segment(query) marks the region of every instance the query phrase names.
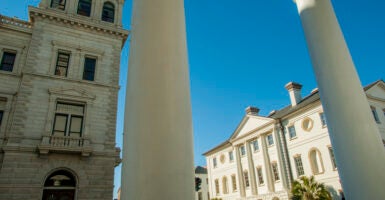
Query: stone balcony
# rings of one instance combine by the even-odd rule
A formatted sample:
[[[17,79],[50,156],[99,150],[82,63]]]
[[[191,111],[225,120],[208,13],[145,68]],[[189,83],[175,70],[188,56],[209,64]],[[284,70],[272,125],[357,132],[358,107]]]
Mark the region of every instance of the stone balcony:
[[[62,136],[57,136],[52,135],[48,136],[43,136],[41,143],[38,147],[40,154],[48,154],[49,152],[68,153],[79,153],[83,156],[90,156],[91,152],[93,151],[91,146],[90,145],[90,140],[87,138],[80,137]]]

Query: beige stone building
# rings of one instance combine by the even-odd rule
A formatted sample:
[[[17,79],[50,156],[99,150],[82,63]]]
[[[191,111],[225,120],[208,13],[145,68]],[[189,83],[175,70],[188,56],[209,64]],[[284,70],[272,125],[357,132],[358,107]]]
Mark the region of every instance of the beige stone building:
[[[47,199],[112,200],[114,172],[115,166],[120,163],[120,149],[115,147],[115,134],[120,58],[121,50],[129,32],[122,28],[122,12],[124,0],[41,0],[38,7],[29,7],[29,22],[0,15],[0,89],[0,199],[23,199],[34,200]]]

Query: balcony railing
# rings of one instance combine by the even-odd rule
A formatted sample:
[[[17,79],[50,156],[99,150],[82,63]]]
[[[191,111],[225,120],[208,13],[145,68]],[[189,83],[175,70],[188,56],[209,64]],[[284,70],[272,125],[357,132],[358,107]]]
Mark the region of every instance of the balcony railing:
[[[43,136],[41,143],[38,147],[40,154],[47,154],[50,152],[71,153],[80,153],[84,156],[89,156],[92,152],[92,148],[91,148],[89,139],[81,137],[61,136],[56,136],[53,135],[49,136]]]

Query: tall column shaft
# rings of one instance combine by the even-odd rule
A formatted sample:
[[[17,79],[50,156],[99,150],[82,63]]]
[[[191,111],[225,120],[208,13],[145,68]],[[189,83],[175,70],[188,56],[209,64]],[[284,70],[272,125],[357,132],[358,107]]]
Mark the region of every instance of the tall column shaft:
[[[275,184],[275,182],[273,178],[272,169],[270,161],[270,158],[268,152],[268,148],[266,142],[266,136],[264,135],[265,136],[261,136],[261,140],[262,146],[263,157],[265,168],[267,183],[268,191],[270,192],[274,192],[275,190],[274,182]]]
[[[254,162],[252,156],[253,156],[253,152],[250,145],[250,142],[247,141],[246,144],[247,150],[248,166],[249,168],[250,184],[252,195],[256,195],[258,194],[257,189],[256,178],[255,173]]]
[[[381,199],[385,198],[385,191],[383,187],[385,184],[385,150],[381,141],[378,129],[374,121],[364,92],[344,38],[336,17],[330,0],[296,0],[297,4],[317,81],[332,143],[335,153],[338,168],[345,195],[347,199]]]
[[[241,160],[240,151],[239,146],[238,145],[237,147],[235,147],[236,158],[237,170],[238,178],[239,192],[241,197],[245,197],[246,195],[245,191],[245,187],[243,171]]]
[[[125,116],[123,160],[122,173],[122,200],[194,200],[194,177],[192,123],[188,62],[187,55],[184,4],[184,0],[133,0],[133,8],[132,27],[127,85]]]

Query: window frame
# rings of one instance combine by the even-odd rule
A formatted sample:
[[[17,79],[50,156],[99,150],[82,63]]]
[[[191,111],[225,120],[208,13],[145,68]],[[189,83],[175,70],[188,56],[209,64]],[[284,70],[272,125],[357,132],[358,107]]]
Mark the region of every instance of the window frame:
[[[249,174],[247,170],[245,170],[243,171],[243,175],[245,186],[246,188],[250,187],[250,185]]]
[[[89,17],[91,17],[93,8],[92,9],[93,5],[92,0],[79,0],[78,2],[76,14],[80,16]],[[81,4],[83,4],[82,6],[86,5],[87,1],[89,1],[89,9],[88,13],[87,10],[82,10],[81,8]]]
[[[253,147],[253,151],[255,152],[259,151],[259,144],[258,139],[256,139],[251,142]]]
[[[372,114],[373,114],[374,119],[377,124],[380,124],[381,122],[379,118],[379,116],[377,112],[377,110],[375,106],[370,106]]]
[[[258,178],[258,182],[260,186],[263,185],[264,185],[264,181],[262,167],[260,166],[259,165],[256,169]]]
[[[335,158],[334,151],[332,147],[333,146],[328,146],[328,150],[331,161],[332,166],[333,170],[337,170],[337,164]]]
[[[225,175],[222,179],[222,193],[224,194],[228,194],[229,192],[228,184],[228,180],[226,176]]]
[[[87,55],[84,57],[83,70],[82,80],[89,81],[95,81],[96,74],[96,70],[98,61],[98,58],[94,56],[91,56]],[[92,60],[94,61],[93,66],[93,71],[86,69],[87,65],[87,60]],[[87,79],[86,76],[87,78],[86,74],[87,72],[91,72],[92,74],[92,79]]]
[[[287,127],[288,129],[289,138],[292,139],[294,139],[298,137],[296,133],[296,130],[294,125],[294,124]],[[295,133],[294,134],[294,135],[291,134]]]
[[[309,157],[310,166],[312,171],[313,175],[323,174],[325,172],[323,162],[322,155],[320,151],[316,148],[311,148],[313,149],[310,149],[308,157]],[[315,157],[313,156],[313,152],[315,153]],[[317,171],[315,170],[318,169]],[[315,166],[316,165],[318,166]]]
[[[213,167],[216,168],[218,167],[218,165],[216,157],[214,157],[213,160]]]
[[[299,177],[303,175],[305,175],[305,170],[304,172],[303,164],[302,160],[301,155],[297,155],[293,157],[295,166],[296,168],[297,177]]]
[[[268,146],[273,146],[274,145],[274,141],[273,134],[271,133],[269,134],[267,134],[266,138]]]
[[[78,134],[80,138],[84,137],[85,116],[86,112],[86,105],[84,104],[71,103],[62,101],[57,101],[55,105],[54,116],[53,120],[54,120],[51,133],[54,136],[56,136],[71,137],[71,134]],[[73,106],[77,106],[82,107],[83,111],[83,115],[66,112],[58,111],[57,107],[60,103],[61,104]],[[57,116],[64,116],[66,117],[65,122],[65,127],[64,132],[60,130],[56,130]],[[80,128],[80,132],[74,132],[71,130],[72,126],[73,118],[79,118],[81,119]],[[57,134],[57,132],[61,132],[64,134]]]
[[[236,175],[234,174],[231,175],[232,185],[232,190],[233,192],[237,191],[237,188]]]
[[[1,55],[0,66],[0,71],[11,72],[13,72],[16,64],[17,56],[17,51],[9,50],[3,50]],[[8,63],[5,63],[5,56],[6,54],[10,54],[14,55],[12,64]],[[11,70],[9,70],[3,69],[3,65],[6,64],[11,65]]]
[[[233,151],[229,151],[228,153],[229,159],[230,162],[234,162],[234,155]]]
[[[69,68],[71,60],[71,52],[63,50],[58,50],[57,54],[55,67],[54,74],[56,76],[63,77],[67,77],[68,75]],[[61,55],[65,55],[68,56],[67,65],[68,66],[65,66],[59,65],[59,58]],[[60,67],[62,68],[66,68],[65,75],[60,75],[58,72]]]
[[[214,182],[216,195],[218,196],[220,194],[219,179],[215,179]]]
[[[324,112],[320,112],[322,113],[319,113],[321,124],[323,128],[327,126],[326,116],[325,116]]]
[[[66,10],[66,4],[67,4],[66,0],[63,0],[64,1],[64,5],[61,5],[60,2],[61,0],[51,0],[50,7],[51,8],[64,11]],[[53,7],[54,1],[60,1],[56,4],[59,5],[57,7]],[[63,6],[63,8],[60,8],[60,6]]]
[[[245,145],[241,145],[239,148],[240,153],[241,157],[242,157],[246,156],[247,152],[246,154],[246,149]]]
[[[280,181],[280,178],[278,166],[277,162],[272,162],[271,164],[273,175],[274,180],[275,182]]]
[[[103,5],[101,15],[101,21],[107,22],[110,23],[115,23],[116,8],[115,4],[109,1],[107,1],[103,3]],[[112,16],[107,16],[104,15],[105,11],[105,10],[110,12],[112,11]],[[112,10],[109,10],[110,8],[105,7],[108,5],[112,5]],[[112,19],[113,20],[108,20],[111,19],[110,17],[112,17]]]

